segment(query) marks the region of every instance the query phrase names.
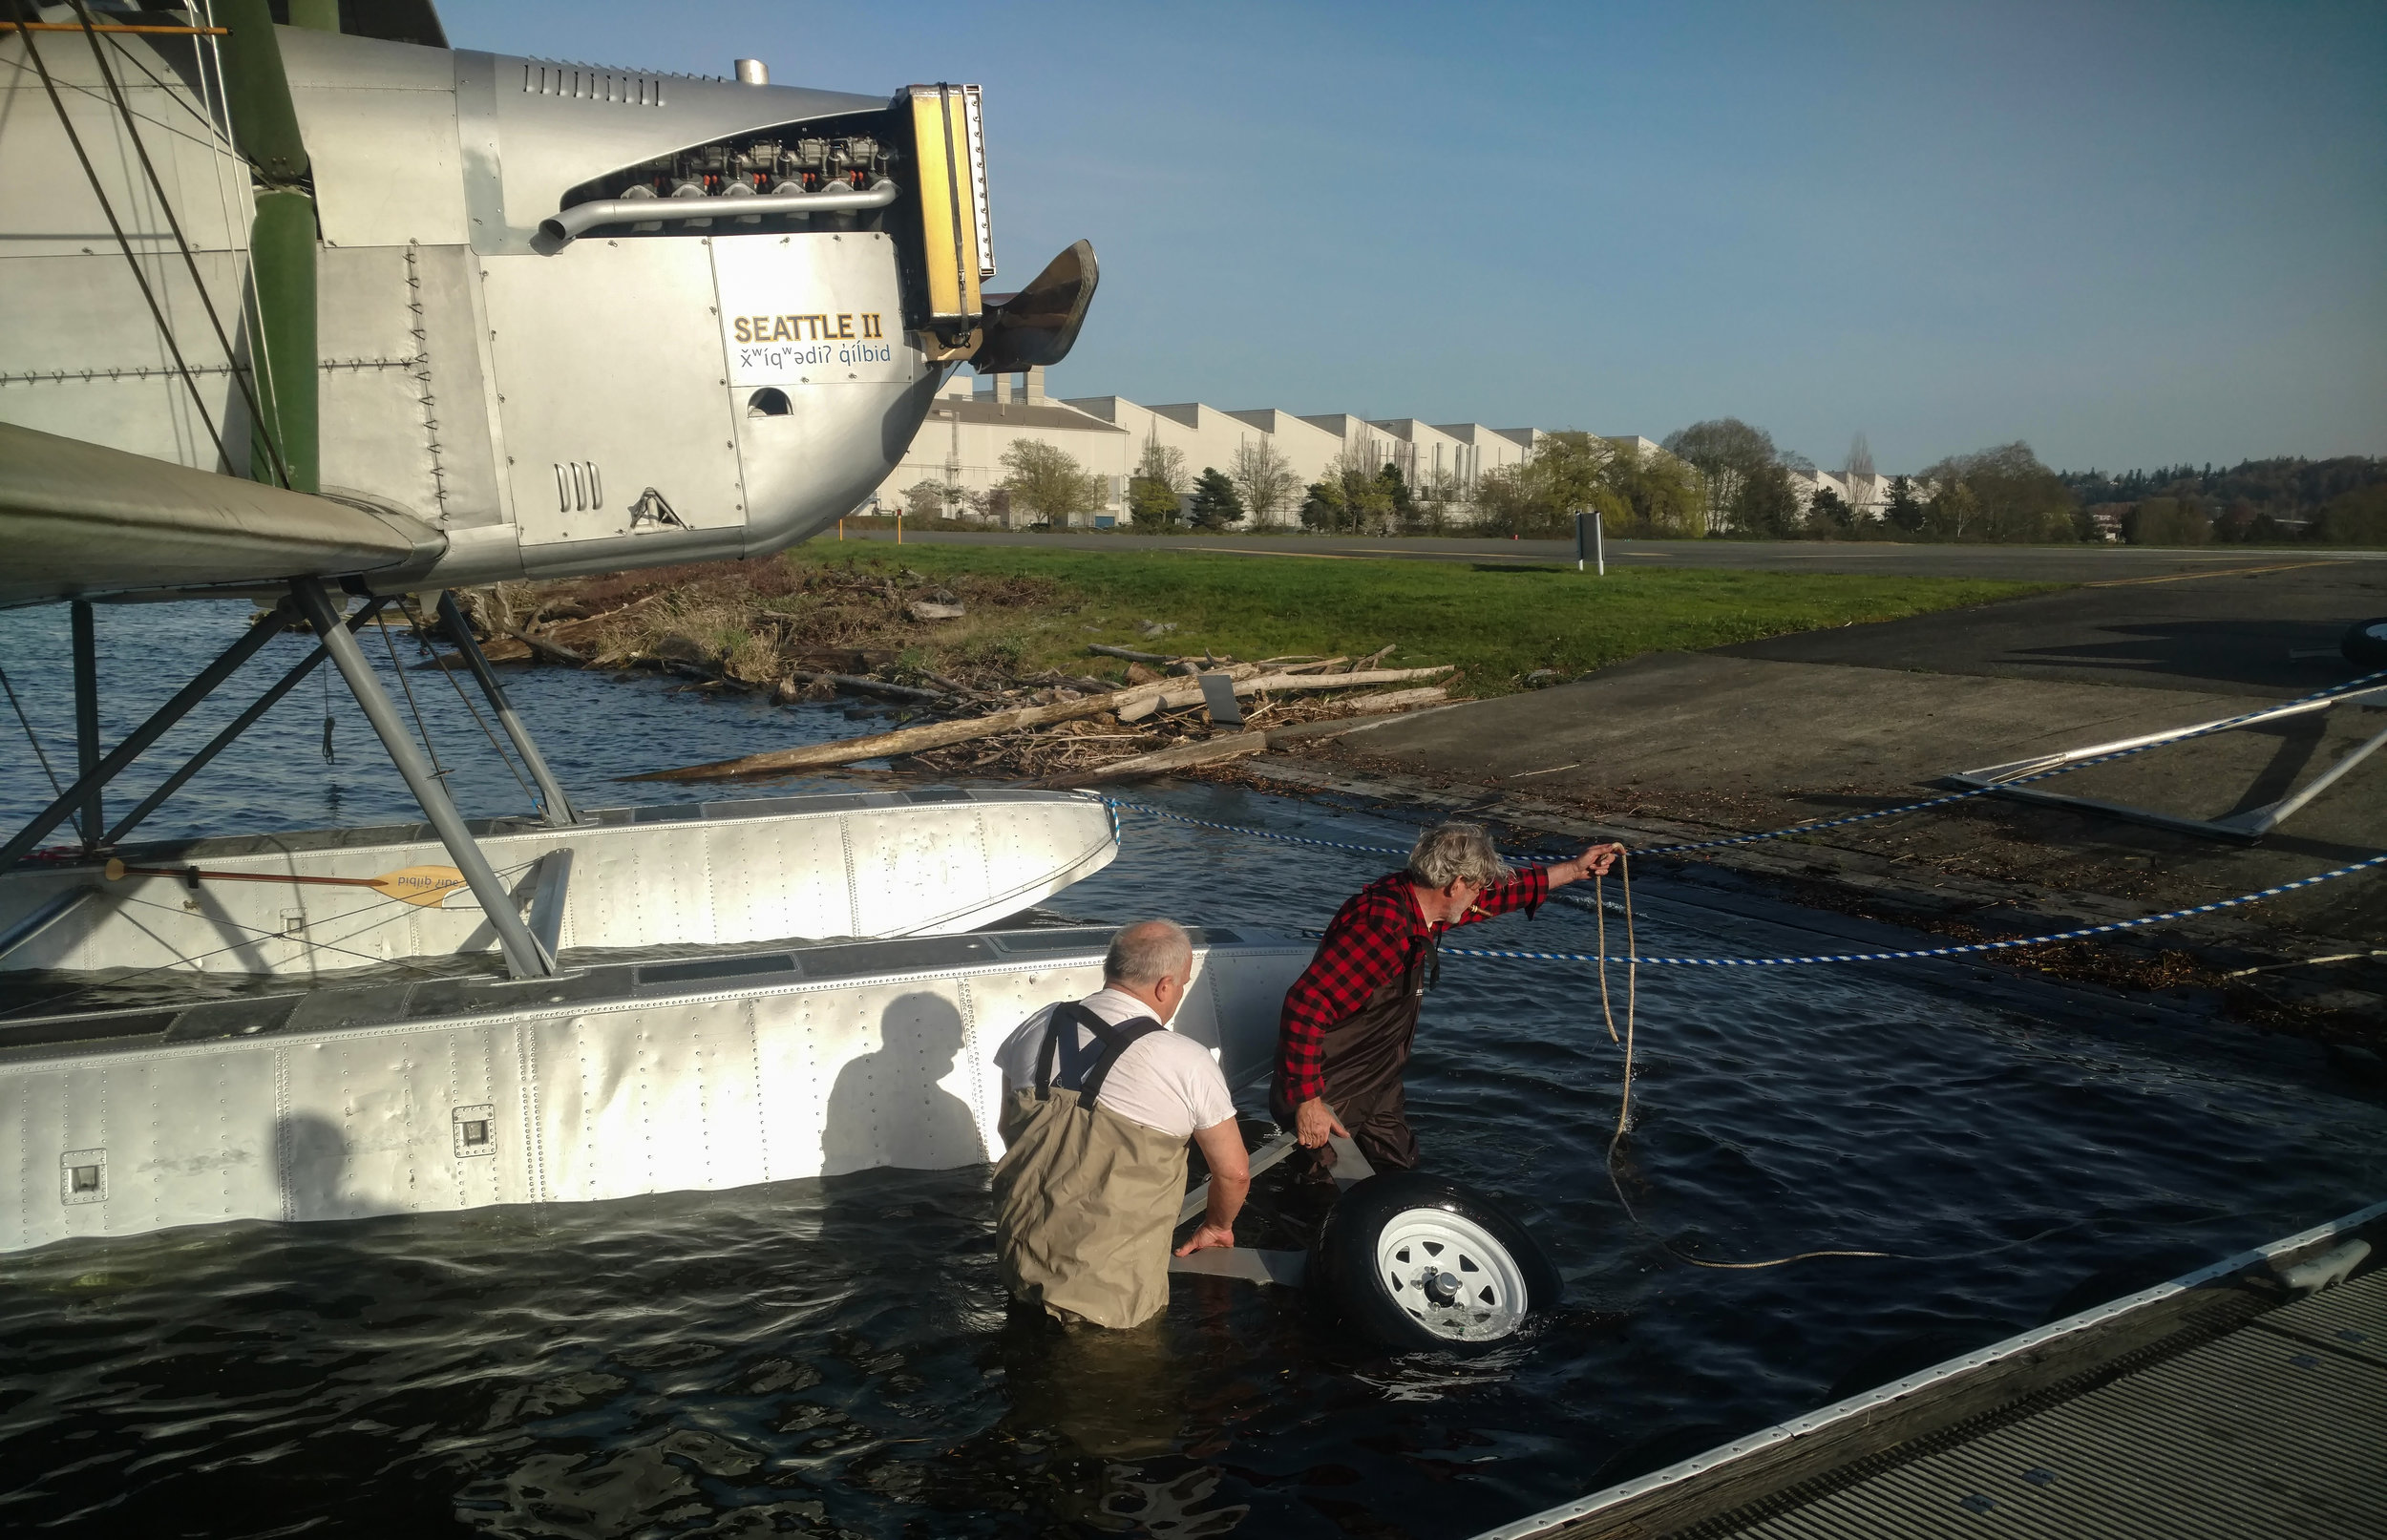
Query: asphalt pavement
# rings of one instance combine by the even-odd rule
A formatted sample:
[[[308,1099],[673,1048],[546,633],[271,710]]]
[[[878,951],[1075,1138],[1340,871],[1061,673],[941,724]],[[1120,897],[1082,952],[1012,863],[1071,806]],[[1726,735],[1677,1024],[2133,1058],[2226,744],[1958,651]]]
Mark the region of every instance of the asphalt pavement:
[[[1716,650],[1747,659],[2278,698],[2295,697],[2344,681],[2353,671],[2339,648],[2354,622],[2387,615],[2387,561],[2318,559],[2112,580],[1968,608],[1939,611],[1890,622],[1793,634]]]

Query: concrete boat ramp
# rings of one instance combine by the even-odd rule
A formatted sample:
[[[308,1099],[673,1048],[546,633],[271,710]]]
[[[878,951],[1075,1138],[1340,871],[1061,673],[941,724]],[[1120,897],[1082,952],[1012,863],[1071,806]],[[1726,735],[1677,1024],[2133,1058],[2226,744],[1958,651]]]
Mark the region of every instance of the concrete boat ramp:
[[[2063,1320],[1482,1535],[1477,1540],[1815,1540],[1819,1537],[2130,1537],[2134,1540],[2374,1537],[2387,1532],[2387,1274],[2377,1255],[2387,1236],[2387,1202]]]

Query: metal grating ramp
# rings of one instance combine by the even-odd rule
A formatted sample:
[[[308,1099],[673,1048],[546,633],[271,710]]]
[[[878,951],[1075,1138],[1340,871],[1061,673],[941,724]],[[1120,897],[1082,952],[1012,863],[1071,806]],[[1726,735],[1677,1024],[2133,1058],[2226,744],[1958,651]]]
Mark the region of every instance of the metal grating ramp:
[[[2355,1356],[2387,1370],[2387,1269],[2351,1283],[2313,1296],[2258,1319],[2259,1326]]]
[[[2250,1326],[1954,1446],[1937,1450],[1730,1533],[1797,1540],[1856,1535],[2067,1540],[2104,1535],[2138,1540],[2236,1540],[2240,1537],[2375,1540],[2387,1530],[2387,1286],[2384,1271],[2274,1312]]]

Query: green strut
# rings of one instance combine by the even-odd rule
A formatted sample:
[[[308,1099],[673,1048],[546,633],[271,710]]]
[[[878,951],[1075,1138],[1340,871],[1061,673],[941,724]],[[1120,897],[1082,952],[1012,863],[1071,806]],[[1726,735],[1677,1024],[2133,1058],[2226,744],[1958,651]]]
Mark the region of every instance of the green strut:
[[[258,182],[250,244],[253,303],[248,319],[253,365],[264,420],[252,426],[251,477],[268,483],[280,481],[273,450],[278,445],[290,489],[310,494],[320,491],[319,375],[316,336],[317,228],[308,158],[303,141],[267,0],[219,0],[217,19],[228,28],[223,60],[233,134]]]

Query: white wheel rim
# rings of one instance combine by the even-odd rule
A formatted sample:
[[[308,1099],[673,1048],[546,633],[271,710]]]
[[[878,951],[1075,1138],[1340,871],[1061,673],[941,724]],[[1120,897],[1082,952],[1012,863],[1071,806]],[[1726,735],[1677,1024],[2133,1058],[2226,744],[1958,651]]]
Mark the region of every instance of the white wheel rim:
[[[1460,1215],[1434,1208],[1397,1213],[1379,1234],[1376,1248],[1377,1276],[1400,1309],[1437,1337],[1456,1340],[1492,1340],[1511,1335],[1524,1320],[1529,1294],[1521,1268],[1504,1245],[1480,1226]]]

